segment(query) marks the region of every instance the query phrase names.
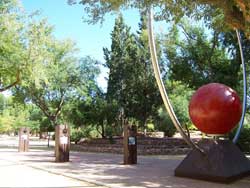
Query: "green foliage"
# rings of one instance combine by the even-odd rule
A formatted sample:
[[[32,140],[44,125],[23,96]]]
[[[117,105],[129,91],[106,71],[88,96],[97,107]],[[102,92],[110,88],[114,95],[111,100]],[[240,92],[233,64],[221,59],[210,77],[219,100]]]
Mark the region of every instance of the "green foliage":
[[[0,133],[8,133],[12,131],[13,131],[12,124],[13,126],[13,117],[8,114],[4,115],[6,116],[1,116],[0,119]]]
[[[86,137],[85,133],[81,130],[77,129],[71,129],[70,135],[70,139],[71,141],[76,143],[80,141],[82,138]]]
[[[191,87],[195,89],[199,88],[200,86],[208,83],[215,82],[223,83],[233,88],[236,88],[239,82],[239,76],[240,64],[237,60],[239,59],[233,59],[226,51],[227,47],[222,45],[219,39],[220,32],[212,31],[212,36],[210,40],[203,27],[188,25],[187,23],[183,23],[178,26],[173,26],[170,32],[166,35],[165,50],[166,57],[168,61],[169,69],[170,79],[182,81],[182,82],[187,84]],[[178,30],[182,30],[182,37]]]
[[[25,50],[24,46],[22,42],[22,37],[23,23],[21,17],[20,9],[19,9],[15,0],[6,0],[2,1],[1,0],[0,9],[0,66],[0,92],[4,91],[19,83],[22,66],[24,65],[23,56]]]
[[[92,134],[90,135],[95,136],[100,135],[104,138],[108,136],[109,136],[107,131],[112,124],[108,122],[112,122],[116,121],[116,117],[115,115],[117,111],[117,108],[115,104],[111,103],[107,103],[105,96],[102,92],[98,87],[94,88],[98,90],[91,90],[92,92],[88,94],[90,95],[92,93],[92,95],[88,97],[88,100],[76,101],[78,102],[73,104],[75,105],[67,109],[66,109],[64,113],[67,114],[67,119],[77,127],[81,127],[85,129],[89,129],[89,126],[91,126],[93,130],[91,130]],[[96,132],[95,134],[93,131],[94,129]]]
[[[168,81],[166,85],[166,87],[169,92],[169,97],[173,106],[175,112],[178,119],[183,127],[190,127],[191,123],[189,118],[188,109],[189,101],[192,95],[193,91],[193,90],[188,87],[184,84],[180,82],[174,81]],[[159,118],[155,123],[156,125],[156,129],[160,131],[164,131],[166,136],[172,136],[176,133],[176,129],[171,120],[164,107],[162,107],[158,110],[158,114]]]
[[[119,16],[116,20],[115,24],[114,29],[111,34],[112,40],[111,48],[110,52],[107,48],[104,49],[104,53],[107,67],[110,70],[108,82],[107,95],[108,100],[112,99],[116,99],[120,107],[121,106],[125,106],[126,100],[128,97],[128,92],[126,92],[126,89],[129,89],[133,79],[132,76],[134,76],[132,66],[134,65],[136,52],[135,38],[131,35],[129,27],[125,25],[124,21],[122,16]]]
[[[113,136],[113,131],[112,127],[107,127],[105,131],[106,131],[106,135],[108,138],[112,138]]]
[[[155,129],[155,127],[153,123],[148,123],[147,126],[147,130],[151,132],[153,132]]]
[[[111,47],[111,51],[106,48],[104,50],[105,60],[106,60],[105,64],[109,70],[109,74],[107,92],[107,102],[117,104],[117,110],[114,115],[117,116],[122,108],[124,111],[126,117],[131,109],[130,110],[131,103],[134,99],[134,91],[133,84],[135,84],[135,79],[136,74],[135,70],[136,64],[136,59],[137,49],[135,37],[130,33],[130,28],[125,24],[122,16],[119,16],[116,20],[114,28],[111,34],[111,41],[112,39]],[[109,124],[116,123],[117,119],[118,118],[112,119],[114,122],[111,122],[111,119],[108,120]]]
[[[139,31],[137,31],[138,36],[136,37],[137,47],[137,53],[136,60],[137,58],[136,66],[134,67],[136,78],[134,81],[133,90],[134,95],[135,99],[130,107],[131,112],[130,116],[139,120],[140,127],[144,128],[149,120],[153,118],[154,114],[156,114],[158,106],[162,104],[162,100],[159,100],[160,96],[154,75],[149,49],[148,35],[147,28],[147,19],[146,15],[142,13],[141,18],[139,25]],[[157,55],[160,63],[162,69],[162,60],[161,55],[162,53],[159,41],[157,37],[156,44],[158,51]]]
[[[222,44],[228,51],[235,61],[239,62],[240,65],[241,63],[239,47],[239,46],[235,32],[229,32],[225,33],[221,33],[220,37],[219,41],[220,40]],[[242,47],[246,69],[246,75],[249,75],[250,71],[250,40],[247,39],[244,35],[244,33],[240,32]],[[243,96],[242,89],[243,84],[242,75],[242,68],[239,73],[240,81],[236,87],[234,88],[237,92],[238,91],[239,96]],[[250,107],[249,100],[247,100],[248,110]],[[248,88],[247,94],[248,92],[248,99],[249,97],[249,93],[250,89],[248,86],[247,90]]]
[[[188,112],[188,108],[189,102],[193,93],[194,93],[194,90],[190,89],[187,85],[181,82],[177,81],[167,81],[166,86],[166,87],[169,92],[169,97],[172,103],[174,109],[176,113],[178,118],[182,125],[191,125]]]
[[[27,16],[18,5],[17,1],[13,0],[5,0],[1,1],[0,8],[0,27],[1,25],[0,34],[0,92],[7,90],[16,85],[23,85],[27,84],[27,80],[34,80],[37,84],[41,79],[45,79],[45,77],[41,63],[45,61],[50,62],[49,49],[43,46],[47,46],[50,41],[52,27],[47,24],[46,20],[41,20],[37,21],[36,14],[31,16]]]
[[[158,0],[148,1],[150,0],[143,1],[131,0],[127,1],[119,0],[116,1],[112,0],[99,1],[85,0],[68,0],[68,4],[74,4],[78,2],[83,5],[83,8],[88,18],[84,20],[90,23],[96,23],[104,20],[104,15],[108,13],[113,13],[120,9],[136,8],[142,11],[150,7],[157,7],[156,17],[159,19],[179,21],[181,17],[185,15],[189,17],[193,16],[200,17],[204,19],[210,18],[211,16],[215,16],[208,10],[214,9],[218,9],[219,14],[222,14],[223,20],[225,24],[221,22],[217,23],[219,25],[226,25],[233,29],[238,28],[244,31],[248,36],[250,33],[250,16],[250,2],[247,0],[227,0],[227,4],[223,1],[219,0],[200,0],[194,1],[184,0],[180,1],[170,0]]]
[[[209,4],[212,6],[218,7],[219,8],[223,11],[225,19],[225,23],[230,27],[233,29],[237,28],[244,31],[249,37],[250,35],[250,31],[249,27],[250,19],[249,14],[250,16],[250,2],[247,0],[228,0],[226,4],[225,2],[218,0],[200,0],[197,2],[204,4]]]
[[[17,131],[21,127],[28,127],[33,131],[38,131],[40,127],[41,120],[43,117],[40,111],[34,105],[30,104],[23,105],[14,103],[14,102],[11,97],[7,98],[3,96],[3,101],[4,105],[0,102],[4,107],[4,109],[0,111],[0,133],[8,133]]]
[[[203,17],[206,24],[217,29],[221,29],[223,17],[222,12],[227,20],[234,13],[243,13],[227,23],[242,29],[247,32],[246,13],[249,6],[246,1],[231,1],[227,4],[215,0],[181,1],[115,1],[111,0],[105,1],[81,1],[92,23],[95,23],[103,18],[104,14],[120,8],[140,8],[141,12],[141,19],[137,33],[131,33],[130,29],[124,22],[122,15],[117,18],[111,36],[112,43],[110,49],[104,47],[105,65],[109,70],[107,94],[97,86],[96,79],[100,71],[98,67],[99,63],[90,57],[82,58],[77,57],[75,44],[69,40],[58,40],[52,35],[53,29],[45,19],[38,19],[37,14],[28,16],[23,13],[15,0],[1,0],[0,8],[0,92],[14,86],[13,91],[16,100],[26,105],[16,104],[11,100],[0,95],[0,132],[7,132],[16,131],[19,127],[27,126],[36,131],[53,131],[56,124],[66,121],[81,129],[72,129],[72,140],[77,141],[82,137],[94,137],[99,136],[112,138],[113,135],[120,135],[122,131],[121,122],[121,112],[123,108],[125,117],[129,121],[135,123],[143,129],[153,121],[155,130],[163,130],[168,136],[172,136],[176,131],[164,109],[160,108],[162,103],[155,81],[151,65],[149,52],[145,10],[151,5],[157,7],[155,17],[159,19],[173,20],[180,23],[173,27],[167,35],[164,48],[168,63],[168,75],[164,77],[170,80],[166,84],[175,111],[182,125],[186,127],[190,125],[187,108],[189,100],[193,90],[208,82],[219,82],[224,83],[234,88],[239,86],[238,78],[240,74],[240,66],[236,40],[231,33],[222,33],[212,30],[210,34],[206,35],[206,29],[188,24],[182,21],[183,15]],[[243,40],[243,50],[247,57],[249,53],[249,41]],[[158,50],[158,57],[162,63],[161,50]],[[157,49],[161,49],[162,45],[157,39]],[[211,4],[214,6],[195,6],[207,4]],[[220,7],[219,11],[213,7]],[[182,35],[178,30],[182,29]]]
[[[34,41],[37,46],[36,49],[40,48],[46,53],[41,53],[35,61],[39,64],[44,75],[44,79],[34,80],[32,79],[26,80],[25,84],[20,85],[13,91],[18,101],[31,101],[40,108],[40,109],[49,120],[53,127],[61,121],[59,118],[65,104],[71,102],[75,97],[79,98],[79,96],[84,97],[83,91],[89,88],[95,80],[98,70],[93,64],[97,62],[87,58],[80,59],[76,58],[76,51],[75,44],[68,40],[60,41],[53,38],[51,32],[47,32],[47,28],[46,23],[41,22],[44,27],[43,32],[46,32],[47,38],[38,38],[43,41],[36,43],[37,38],[34,35]]]
[[[99,133],[96,131],[95,126],[91,125],[89,125],[87,126],[75,128],[72,128],[71,131],[71,141],[75,142],[75,143],[79,142],[82,138],[89,139],[93,138],[100,137]]]
[[[231,46],[223,46],[220,40],[221,34],[217,31],[213,31],[207,36],[206,29],[199,27],[194,27],[182,22],[178,26],[174,26],[171,31],[167,36],[165,53],[168,61],[169,70],[167,79],[174,80],[179,80],[195,90],[202,85],[211,82],[220,82],[237,89],[239,85],[240,66],[239,59],[231,56],[231,54],[226,52]],[[151,80],[146,73],[151,73],[150,69],[145,68],[145,72],[140,67],[138,60],[144,63],[149,61],[148,49],[145,45],[147,41],[147,36],[142,23],[138,38],[133,39],[133,36],[121,18],[116,20],[116,25],[112,33],[112,43],[111,50],[104,49],[107,65],[110,70],[107,97],[108,101],[115,101],[119,109],[124,108],[126,118],[134,118],[141,124],[145,124],[148,119],[153,118],[159,103],[153,98],[149,97],[150,91],[156,91],[152,85],[144,87],[146,83],[150,83]],[[249,25],[247,18],[249,3],[246,1],[230,1],[226,4],[216,0],[182,1],[110,1],[85,1],[69,0],[69,3],[79,2],[83,6],[90,23],[95,23],[103,20],[105,13],[111,13],[120,9],[137,8],[143,12],[151,6],[155,7],[156,12],[155,17],[158,19],[172,20],[179,22],[184,15],[201,19],[202,18],[209,28],[213,27],[217,29],[222,29],[221,25],[226,26],[222,23],[225,17],[227,25],[232,28],[236,27],[241,28],[247,33],[249,27],[245,27],[245,24]],[[187,100],[182,101],[182,97],[187,98],[181,93],[177,95],[172,94],[171,100],[174,106],[187,106]],[[181,121],[189,125],[188,115],[184,108],[176,109],[180,115]],[[130,44],[130,41],[136,41],[139,46],[143,46],[143,50]],[[181,36],[177,30],[181,28],[183,32]],[[136,77],[133,76],[136,69]],[[148,80],[142,84],[144,80]],[[209,38],[210,34],[213,37]]]
[[[177,131],[171,120],[169,116],[164,108],[165,107],[163,107],[159,109],[158,113],[159,119],[156,123],[156,129],[159,131],[163,131],[165,136],[172,137],[176,132]]]
[[[106,65],[110,70],[108,81],[107,98],[108,104],[112,101],[117,104],[117,111],[114,115],[118,116],[123,108],[125,117],[129,119],[136,119],[139,123],[140,127],[145,128],[147,122],[153,114],[156,114],[157,106],[162,102],[158,100],[160,96],[157,88],[151,64],[149,51],[148,40],[146,29],[147,29],[146,22],[147,20],[143,14],[141,16],[141,21],[139,25],[139,30],[136,35],[131,33],[129,28],[124,22],[123,18],[120,15],[116,20],[115,25],[111,35],[112,44],[111,45],[111,51],[106,48],[104,50]],[[118,121],[116,117],[113,121]],[[159,56],[160,58],[161,51],[159,51]],[[107,123],[111,123],[109,119]]]
[[[27,118],[30,125],[29,127],[30,127],[33,132],[37,132],[41,131],[41,126],[43,122],[46,117],[43,114],[40,109],[33,104],[27,104],[25,105],[28,111],[28,118]]]
[[[55,127],[54,126],[49,119],[50,118],[48,118],[43,114],[41,115],[44,115],[40,117],[42,117],[40,121],[39,132],[51,132],[55,131]]]
[[[104,115],[109,112],[105,111],[107,103],[104,100],[104,95],[101,89],[97,85],[96,79],[100,72],[98,65],[100,63],[89,57],[87,57],[80,60],[79,68],[81,77],[79,83],[76,88],[75,94],[71,96],[72,98],[65,103],[65,107],[62,111],[62,114],[65,120],[72,123],[76,128],[83,127],[89,130],[88,125],[93,125],[93,127],[97,126],[97,127],[101,125],[103,121]]]
[[[0,92],[0,114],[3,114],[3,112],[6,107],[8,103],[8,101],[6,97],[2,94]]]
[[[248,153],[250,153],[250,128],[249,126],[245,126],[242,130],[239,138],[237,144],[242,151]],[[237,129],[233,129],[235,130],[231,133],[230,132],[230,136],[231,140],[233,138],[235,134]]]

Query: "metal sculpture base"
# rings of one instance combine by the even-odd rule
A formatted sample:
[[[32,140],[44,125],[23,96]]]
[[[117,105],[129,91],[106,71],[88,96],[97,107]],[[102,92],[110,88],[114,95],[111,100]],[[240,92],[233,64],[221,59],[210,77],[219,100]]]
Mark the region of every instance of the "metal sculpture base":
[[[206,154],[202,154],[202,153],[196,150],[192,150],[186,157],[179,165],[175,170],[175,176],[191,178],[224,183],[229,183],[245,176],[250,175],[250,162],[249,160],[239,148],[229,140],[220,140],[204,139],[197,144],[203,149]]]

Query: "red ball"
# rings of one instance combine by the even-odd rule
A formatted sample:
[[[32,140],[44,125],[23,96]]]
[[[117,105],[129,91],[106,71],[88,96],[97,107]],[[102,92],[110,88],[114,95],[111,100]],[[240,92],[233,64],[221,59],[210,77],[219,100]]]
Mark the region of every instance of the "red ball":
[[[229,87],[225,85],[217,83],[210,83],[199,88],[193,95],[189,104],[189,114],[194,125],[201,131],[208,134],[225,134],[229,132],[234,128],[239,121],[241,117],[242,111],[242,106],[239,97],[235,91]]]

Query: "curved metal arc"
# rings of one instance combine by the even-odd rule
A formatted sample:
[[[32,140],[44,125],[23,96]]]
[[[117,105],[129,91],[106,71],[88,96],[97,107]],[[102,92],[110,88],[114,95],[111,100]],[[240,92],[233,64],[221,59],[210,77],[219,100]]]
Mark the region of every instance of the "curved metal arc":
[[[236,33],[238,41],[240,53],[242,65],[243,75],[243,93],[244,91],[243,100],[243,106],[242,115],[240,121],[239,126],[235,135],[233,139],[233,143],[237,143],[238,140],[242,129],[243,127],[244,120],[246,111],[247,95],[247,85],[246,72],[246,68],[244,58],[242,47],[239,31],[236,28]]]
[[[188,145],[192,147],[194,149],[196,149],[203,153],[205,152],[193,142],[192,141],[185,133],[180,124],[175,114],[169,99],[164,85],[160,75],[160,70],[157,58],[156,51],[154,36],[152,23],[153,21],[153,16],[152,11],[153,10],[149,9],[148,26],[149,43],[151,58],[152,63],[155,77],[157,82],[158,87],[166,109],[174,125]]]

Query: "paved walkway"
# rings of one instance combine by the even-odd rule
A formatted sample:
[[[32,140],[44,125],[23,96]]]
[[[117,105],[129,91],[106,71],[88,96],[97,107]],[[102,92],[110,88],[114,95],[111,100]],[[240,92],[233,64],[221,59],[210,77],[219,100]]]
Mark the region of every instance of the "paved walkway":
[[[173,174],[176,167],[185,156],[153,156],[147,157],[139,156],[137,165],[122,165],[123,156],[114,154],[106,154],[71,152],[70,157],[70,162],[66,163],[54,163],[54,153],[52,150],[38,149],[31,149],[31,151],[26,153],[18,153],[16,148],[0,148],[0,187],[63,187],[67,188],[72,187],[109,187],[120,188],[124,187],[137,188],[142,188],[146,187],[151,188],[232,188],[250,188],[250,176],[228,185],[175,177]]]
[[[0,187],[14,187],[18,188],[25,187],[36,187],[43,188],[56,187],[65,188],[96,187],[100,187],[86,182],[85,182],[66,177],[47,172],[47,171],[36,169],[28,166],[5,160],[0,159]]]

